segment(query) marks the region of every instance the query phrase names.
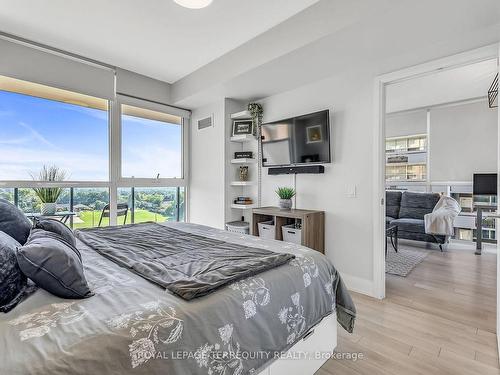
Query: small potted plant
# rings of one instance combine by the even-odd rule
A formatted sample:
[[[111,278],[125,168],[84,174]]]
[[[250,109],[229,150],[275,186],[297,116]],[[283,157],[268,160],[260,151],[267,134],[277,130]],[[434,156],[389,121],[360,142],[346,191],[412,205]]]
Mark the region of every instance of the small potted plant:
[[[279,204],[280,209],[285,210],[290,210],[292,207],[292,199],[295,195],[296,193],[294,189],[289,187],[278,187],[277,191],[276,189],[276,194],[280,197]]]
[[[33,188],[35,193],[41,201],[41,215],[51,215],[55,214],[56,210],[56,203],[63,191],[63,189],[59,187],[43,187],[39,188]],[[66,173],[62,170],[55,166],[48,167],[44,165],[37,178],[32,175],[33,180],[45,182],[57,182],[62,181],[66,178]]]

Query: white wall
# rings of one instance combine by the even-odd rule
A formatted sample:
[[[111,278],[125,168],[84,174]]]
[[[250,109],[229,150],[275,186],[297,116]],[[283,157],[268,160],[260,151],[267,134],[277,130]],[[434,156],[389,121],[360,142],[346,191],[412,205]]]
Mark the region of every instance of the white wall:
[[[466,1],[448,1],[438,4],[427,0],[423,2],[399,1],[387,10],[388,16],[384,18],[372,17],[296,50],[247,72],[240,72],[237,78],[223,77],[223,72],[232,70],[234,63],[226,59],[221,64],[199,72],[195,85],[181,95],[174,87],[173,95],[176,101],[191,96],[191,103],[204,102],[209,97],[248,99],[266,96],[262,101],[266,121],[276,120],[328,108],[332,109],[333,163],[327,166],[325,175],[298,175],[298,206],[326,210],[326,253],[344,277],[349,287],[373,295],[374,280],[373,269],[373,184],[375,171],[373,167],[374,133],[374,79],[379,75],[466,51],[493,43],[498,43],[497,16],[490,11],[480,23],[486,27],[466,25],[462,22],[476,6]],[[263,171],[263,205],[276,204],[274,189],[277,185],[292,184],[290,176],[270,177]],[[345,194],[347,185],[357,185],[357,198],[348,198]],[[260,59],[262,50],[255,46],[246,52]],[[426,28],[421,27],[422,16],[426,18]],[[451,5],[457,12],[448,12]],[[203,74],[210,82],[198,76]],[[305,23],[304,27],[315,27]]]
[[[489,109],[486,101],[456,106],[432,109],[430,113],[430,175],[431,181],[472,181],[472,173],[488,172],[493,173],[497,171],[497,137],[498,132],[497,111]]]
[[[219,228],[224,228],[225,199],[224,190],[225,173],[224,152],[225,137],[224,104],[224,98],[214,103],[194,110],[192,114],[190,137],[190,185],[188,206],[189,218],[191,222]],[[214,126],[200,130],[197,129],[197,120],[214,114]]]
[[[332,164],[325,164],[325,174],[317,175],[297,175],[297,207],[302,208],[324,210],[326,214],[326,254],[340,271],[351,288],[371,293],[371,281],[373,277],[372,218],[372,131],[372,109],[373,75],[359,71],[352,74],[345,74],[339,77],[328,79],[291,91],[270,97],[262,101],[265,116],[263,121],[271,121],[329,108],[331,112]],[[277,186],[292,185],[292,176],[268,176],[265,168],[263,172],[262,205],[278,205],[274,191]],[[345,194],[348,185],[356,185],[357,198],[347,198]]]
[[[427,110],[419,110],[417,111],[405,112],[386,115],[386,138],[420,134],[427,134]]]
[[[326,211],[326,254],[341,273],[350,289],[373,295],[373,177],[373,105],[374,80],[381,68],[376,63],[355,66],[350,70],[290,91],[268,97],[260,101],[264,108],[264,121],[272,121],[329,108],[331,112],[332,150],[332,163],[325,165],[325,175],[297,175],[297,200],[298,208],[318,209]],[[219,228],[224,222],[222,209],[223,191],[221,187],[223,175],[220,169],[212,167],[207,171],[207,153],[209,160],[220,160],[220,168],[224,165],[222,153],[219,149],[221,142],[211,137],[205,143],[205,157],[196,155],[200,146],[200,139],[191,145],[194,155],[191,186],[199,191],[204,188],[200,184],[213,184],[222,190],[212,188],[210,192],[220,191],[220,198],[209,194],[203,199],[198,198],[192,193],[191,208],[196,214],[192,216],[192,222],[211,223],[205,216],[220,215],[215,221]],[[269,176],[264,168],[262,190],[262,205],[276,205],[277,201],[274,191],[277,186],[292,185],[292,176]],[[355,185],[357,194],[355,198],[347,197],[346,192],[349,185]],[[195,110],[194,118],[198,117],[199,110]],[[200,162],[200,166],[196,165],[196,159]],[[216,133],[223,137],[222,131]],[[203,114],[209,113],[205,108]]]

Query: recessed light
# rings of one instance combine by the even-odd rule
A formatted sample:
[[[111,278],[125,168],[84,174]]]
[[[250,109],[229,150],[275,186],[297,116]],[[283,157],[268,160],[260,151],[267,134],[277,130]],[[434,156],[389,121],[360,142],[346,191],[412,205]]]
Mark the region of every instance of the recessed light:
[[[174,0],[176,3],[184,7],[192,9],[199,9],[204,8],[211,4],[213,0]]]

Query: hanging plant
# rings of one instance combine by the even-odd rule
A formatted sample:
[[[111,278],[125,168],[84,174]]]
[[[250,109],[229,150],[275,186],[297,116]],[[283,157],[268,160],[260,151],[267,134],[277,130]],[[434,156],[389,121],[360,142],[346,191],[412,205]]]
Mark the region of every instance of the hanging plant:
[[[248,111],[250,112],[254,126],[254,135],[258,134],[257,133],[257,129],[261,126],[263,119],[263,109],[261,104],[257,103],[249,103],[248,106]]]

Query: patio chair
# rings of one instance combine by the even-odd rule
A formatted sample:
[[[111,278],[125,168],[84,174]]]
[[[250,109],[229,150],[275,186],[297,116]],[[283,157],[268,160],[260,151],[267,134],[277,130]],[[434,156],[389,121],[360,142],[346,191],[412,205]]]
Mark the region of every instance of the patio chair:
[[[127,217],[129,208],[127,203],[118,203],[117,206],[117,217],[124,216],[124,220],[123,224],[126,224]],[[102,222],[103,217],[110,217],[110,205],[108,204],[106,205],[105,205],[102,211],[98,226],[100,227]]]

